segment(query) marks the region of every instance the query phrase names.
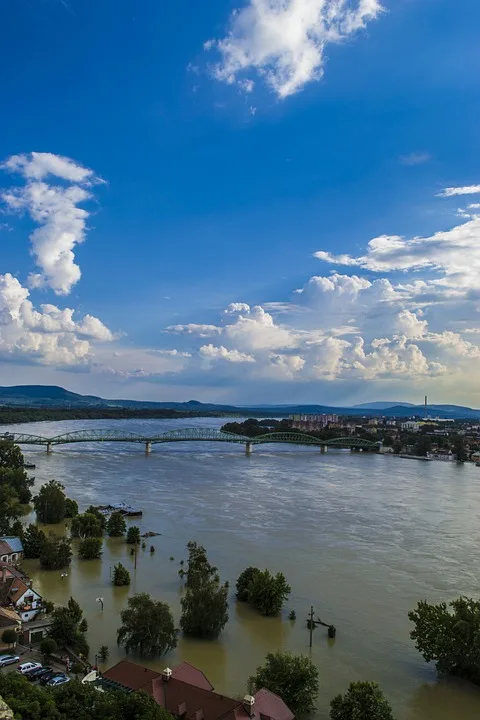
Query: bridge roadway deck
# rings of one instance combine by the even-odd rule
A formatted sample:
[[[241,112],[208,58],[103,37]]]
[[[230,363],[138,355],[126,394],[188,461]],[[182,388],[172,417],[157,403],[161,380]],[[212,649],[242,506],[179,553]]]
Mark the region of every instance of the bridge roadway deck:
[[[181,428],[154,436],[145,436],[121,430],[113,429],[81,430],[50,437],[31,434],[15,433],[5,433],[0,439],[9,439],[20,445],[36,445],[45,446],[50,453],[53,446],[76,443],[84,443],[115,442],[144,444],[147,452],[151,451],[152,445],[165,443],[180,442],[218,442],[240,444],[246,445],[247,452],[251,452],[252,446],[270,443],[281,444],[309,445],[319,447],[324,451],[329,447],[336,448],[369,450],[373,451],[379,449],[379,444],[362,438],[345,437],[326,440],[302,433],[292,432],[284,432],[270,433],[255,437],[249,437],[207,428]]]

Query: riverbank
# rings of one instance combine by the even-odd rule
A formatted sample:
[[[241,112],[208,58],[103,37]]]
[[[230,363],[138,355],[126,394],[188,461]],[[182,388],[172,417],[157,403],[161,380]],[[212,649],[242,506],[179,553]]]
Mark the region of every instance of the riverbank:
[[[150,409],[138,409],[116,408],[109,409],[77,408],[66,409],[60,408],[30,408],[0,407],[0,425],[24,424],[38,422],[60,422],[70,420],[84,420],[107,419],[120,420],[133,419],[131,420],[167,419],[171,420],[202,417],[226,417],[220,413],[210,412],[181,411],[165,409],[154,410]]]

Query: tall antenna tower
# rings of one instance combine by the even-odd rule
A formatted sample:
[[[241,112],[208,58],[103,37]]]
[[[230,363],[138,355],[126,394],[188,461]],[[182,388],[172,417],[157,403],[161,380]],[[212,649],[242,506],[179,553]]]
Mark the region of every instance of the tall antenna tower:
[[[428,399],[426,394],[425,396],[424,401],[424,417],[426,420],[427,416],[427,403]]]

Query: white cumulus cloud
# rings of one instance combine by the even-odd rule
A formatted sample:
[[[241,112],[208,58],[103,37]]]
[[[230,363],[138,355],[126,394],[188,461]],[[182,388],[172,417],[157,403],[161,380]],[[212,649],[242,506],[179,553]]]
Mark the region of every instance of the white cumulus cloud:
[[[30,235],[33,256],[41,272],[30,274],[30,287],[50,286],[59,296],[68,294],[81,277],[81,269],[75,261],[74,248],[85,240],[86,223],[90,213],[80,206],[92,198],[91,192],[84,187],[99,181],[93,172],[75,163],[70,159],[48,153],[32,153],[28,155],[18,155],[10,157],[1,167],[5,170],[20,173],[26,182],[23,186],[12,188],[1,193],[0,197],[10,211],[19,213],[26,211],[38,226]],[[76,183],[67,185],[53,185],[43,181],[50,174],[64,181]]]
[[[237,83],[245,89],[250,89],[246,84],[252,79],[244,75],[256,73],[263,78],[279,98],[284,98],[299,91],[308,83],[321,78],[324,70],[326,45],[333,43],[338,43],[363,28],[383,11],[379,0],[281,0],[248,0],[247,5],[232,12],[228,34],[220,40],[210,40],[203,45],[206,50],[216,49],[221,57],[214,69],[215,77],[230,84]]]
[[[224,360],[233,363],[255,363],[255,358],[250,355],[241,352],[235,349],[230,350],[223,346],[215,346],[212,344],[205,345],[200,348],[199,353],[202,358],[209,360]]]

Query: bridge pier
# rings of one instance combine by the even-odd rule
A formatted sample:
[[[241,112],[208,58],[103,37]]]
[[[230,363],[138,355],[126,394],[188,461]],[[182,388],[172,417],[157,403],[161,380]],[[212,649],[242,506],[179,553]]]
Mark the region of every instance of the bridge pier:
[[[245,454],[249,457],[252,453],[253,446],[251,442],[247,442],[245,445]]]
[[[147,455],[151,454],[152,450],[152,445],[151,441],[146,441],[145,446],[145,454]]]
[[[51,442],[47,442],[46,450],[47,454],[51,454],[53,452],[52,448],[52,444]]]
[[[320,448],[320,452],[323,454],[327,452],[328,448],[328,446],[326,445],[322,445]]]

